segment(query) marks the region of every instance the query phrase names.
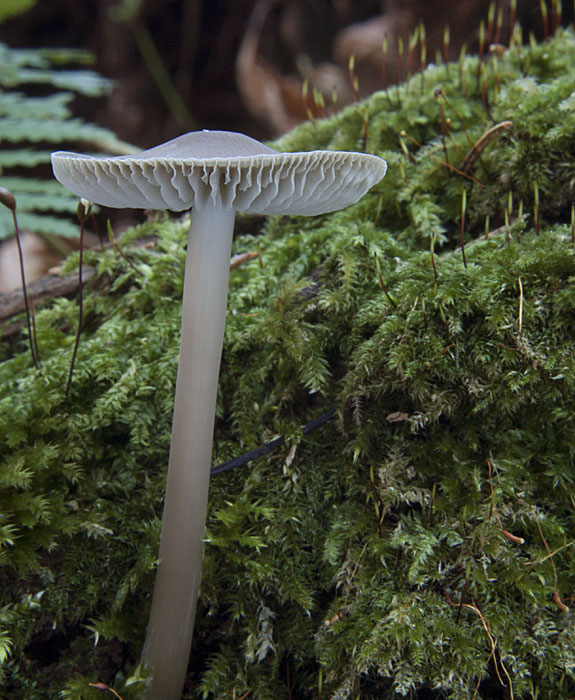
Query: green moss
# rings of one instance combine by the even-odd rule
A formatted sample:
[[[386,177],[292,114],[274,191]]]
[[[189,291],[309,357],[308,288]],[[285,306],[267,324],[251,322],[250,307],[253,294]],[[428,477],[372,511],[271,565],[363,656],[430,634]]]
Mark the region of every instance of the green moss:
[[[457,66],[433,68],[326,121],[305,124],[278,142],[283,149],[361,148],[367,118],[366,149],[388,158],[387,177],[357,205],[323,218],[272,218],[264,222],[240,216],[235,252],[261,250],[262,256],[233,271],[220,388],[214,462],[225,461],[281,433],[290,437],[286,448],[212,480],[201,598],[186,698],[231,698],[366,698],[570,698],[575,692],[575,635],[571,611],[574,572],[575,258],[570,229],[575,141],[572,66],[575,38],[567,31],[541,46],[512,50],[483,66],[485,105],[474,57]],[[11,699],[102,697],[88,682],[112,684],[125,699],[137,698],[142,686],[138,664],[157,550],[177,357],[186,224],[161,219],[128,231],[120,241],[141,275],[113,251],[86,256],[99,272],[85,300],[85,324],[70,397],[64,394],[76,323],[76,302],[62,299],[36,315],[42,370],[33,369],[24,337],[3,344],[0,368],[0,631],[0,660]],[[443,164],[457,167],[486,130],[506,119],[514,123],[486,146],[467,179]],[[300,426],[335,404],[338,418],[303,439]],[[467,190],[465,267],[459,247],[462,190]],[[443,149],[438,88],[442,89],[451,126]],[[150,235],[158,237],[154,249],[130,248],[132,241]],[[535,233],[534,184],[540,192],[540,234]],[[484,239],[485,218],[499,231]]]

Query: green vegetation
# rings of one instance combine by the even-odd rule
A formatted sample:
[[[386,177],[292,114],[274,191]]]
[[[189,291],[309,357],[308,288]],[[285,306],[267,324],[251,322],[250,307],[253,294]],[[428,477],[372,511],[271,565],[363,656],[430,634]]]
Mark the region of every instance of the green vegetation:
[[[357,205],[323,218],[239,218],[236,253],[261,250],[261,257],[233,270],[220,388],[214,462],[225,461],[282,433],[290,438],[285,448],[212,480],[201,598],[186,698],[425,699],[571,698],[575,693],[575,631],[572,614],[575,562],[575,253],[572,226],[575,127],[574,34],[564,30],[546,44],[512,48],[501,57],[436,67],[327,120],[304,124],[279,142],[282,149],[365,149],[389,160],[389,175]],[[113,250],[85,256],[98,273],[85,300],[84,328],[70,397],[64,395],[78,312],[73,300],[59,299],[36,316],[42,369],[34,370],[24,336],[0,345],[0,659],[7,696],[16,700],[103,698],[89,683],[108,683],[127,700],[139,698],[143,672],[137,667],[157,551],[177,354],[186,224],[160,218],[125,233],[120,243],[138,272]],[[488,129],[507,120],[463,177],[455,171]],[[301,425],[335,405],[338,418],[302,439]],[[157,237],[153,249],[130,246],[145,235]],[[459,248],[465,190],[465,264]]]
[[[77,228],[58,214],[75,212],[78,200],[52,179],[49,167],[51,152],[74,143],[98,152],[125,153],[131,148],[120,142],[109,130],[90,124],[72,116],[71,102],[78,95],[90,98],[101,96],[111,88],[111,82],[90,71],[76,66],[90,64],[93,60],[89,52],[69,49],[13,49],[0,42],[0,174],[0,185],[14,194],[18,203],[20,227],[46,235],[77,236]],[[14,234],[12,215],[3,207],[0,211],[0,239]],[[15,2],[13,12],[29,3]],[[11,8],[0,8],[0,23],[4,18],[3,13]],[[72,64],[74,68],[63,68]]]

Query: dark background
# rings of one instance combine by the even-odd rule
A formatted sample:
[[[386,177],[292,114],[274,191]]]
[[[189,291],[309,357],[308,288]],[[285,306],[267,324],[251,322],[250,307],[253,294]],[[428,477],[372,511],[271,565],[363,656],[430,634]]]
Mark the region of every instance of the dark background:
[[[449,57],[456,60],[462,44],[477,52],[480,19],[487,20],[490,1],[482,0],[183,0],[40,0],[32,10],[0,25],[0,40],[14,47],[80,47],[89,49],[96,57],[95,70],[117,82],[107,100],[78,102],[75,107],[79,115],[114,130],[120,138],[145,148],[192,129],[207,128],[238,130],[262,139],[274,137],[307,117],[301,93],[304,77],[323,92],[329,104],[334,86],[338,96],[336,108],[353,99],[348,72],[348,56],[354,52],[361,95],[405,77],[409,36],[421,21],[426,25],[427,63],[443,51],[444,27],[450,25]],[[543,38],[539,0],[518,0],[517,19],[521,22],[525,40],[531,31]],[[509,36],[510,2],[503,0],[496,7],[501,8],[503,21],[499,42],[505,44]],[[389,43],[386,76],[382,76],[382,40],[387,34]],[[397,47],[400,36],[405,46],[403,63],[397,65]],[[564,8],[564,23],[572,19],[572,6]],[[419,47],[414,58],[414,69],[419,69]]]
[[[489,32],[489,0],[38,0],[30,11],[0,24],[0,41],[14,48],[65,47],[87,49],[94,55],[94,69],[114,82],[108,95],[99,99],[77,97],[71,105],[75,115],[113,130],[120,139],[144,149],[189,131],[206,128],[239,131],[261,140],[272,139],[307,119],[309,109],[318,117],[334,112],[354,99],[366,95],[421,69],[420,43],[416,43],[409,59],[410,36],[420,25],[425,27],[426,63],[458,58],[463,44],[468,52],[478,52],[480,21],[486,25],[486,45],[495,42],[504,46],[509,43],[512,0],[494,2],[494,20]],[[21,233],[28,282],[43,277],[61,258],[51,243],[29,230]],[[0,244],[0,294],[21,285],[15,239],[8,239]],[[539,0],[517,0],[516,20],[521,23],[523,42],[533,33],[538,40],[545,37]],[[109,217],[116,233],[141,220],[142,213],[107,209],[100,217],[102,231]],[[563,5],[563,24],[573,21],[573,3]],[[87,231],[86,246],[99,245],[96,229]],[[51,87],[24,86],[29,95],[41,95]],[[313,90],[321,91],[326,106],[323,110],[313,98]],[[546,0],[549,14],[548,25],[552,32],[552,9],[559,0]],[[349,76],[349,55],[355,58],[354,75]],[[389,45],[384,63],[382,46],[385,36]],[[445,26],[449,25],[449,44],[444,46]],[[352,78],[358,81],[357,96],[352,89]],[[74,247],[77,241],[66,238],[65,246]],[[301,93],[308,82],[307,102]],[[32,174],[50,178],[49,171]]]

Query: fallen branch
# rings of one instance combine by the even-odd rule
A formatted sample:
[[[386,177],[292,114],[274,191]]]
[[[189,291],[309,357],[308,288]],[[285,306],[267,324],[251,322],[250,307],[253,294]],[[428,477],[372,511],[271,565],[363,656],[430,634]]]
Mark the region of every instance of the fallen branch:
[[[34,299],[34,304],[36,308],[40,305],[56,298],[75,294],[78,288],[78,274],[75,272],[69,275],[48,275],[28,285],[29,290]],[[25,306],[21,291],[20,289],[0,294],[0,337],[4,338],[19,331],[25,321],[13,318],[25,311]],[[95,269],[85,265],[82,270],[84,281],[91,279],[95,274]]]

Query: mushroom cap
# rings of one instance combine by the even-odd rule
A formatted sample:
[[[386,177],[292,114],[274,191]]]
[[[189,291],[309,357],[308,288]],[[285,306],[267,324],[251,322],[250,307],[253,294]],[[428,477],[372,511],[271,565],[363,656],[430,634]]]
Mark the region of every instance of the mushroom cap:
[[[204,130],[185,134],[163,144],[133,155],[112,157],[98,157],[61,151],[52,154],[52,167],[57,180],[76,195],[101,205],[117,208],[167,209],[181,211],[203,207],[210,201],[244,212],[266,214],[316,215],[341,209],[357,201],[386,174],[387,163],[375,155],[339,151],[279,152],[247,136],[233,132]]]

